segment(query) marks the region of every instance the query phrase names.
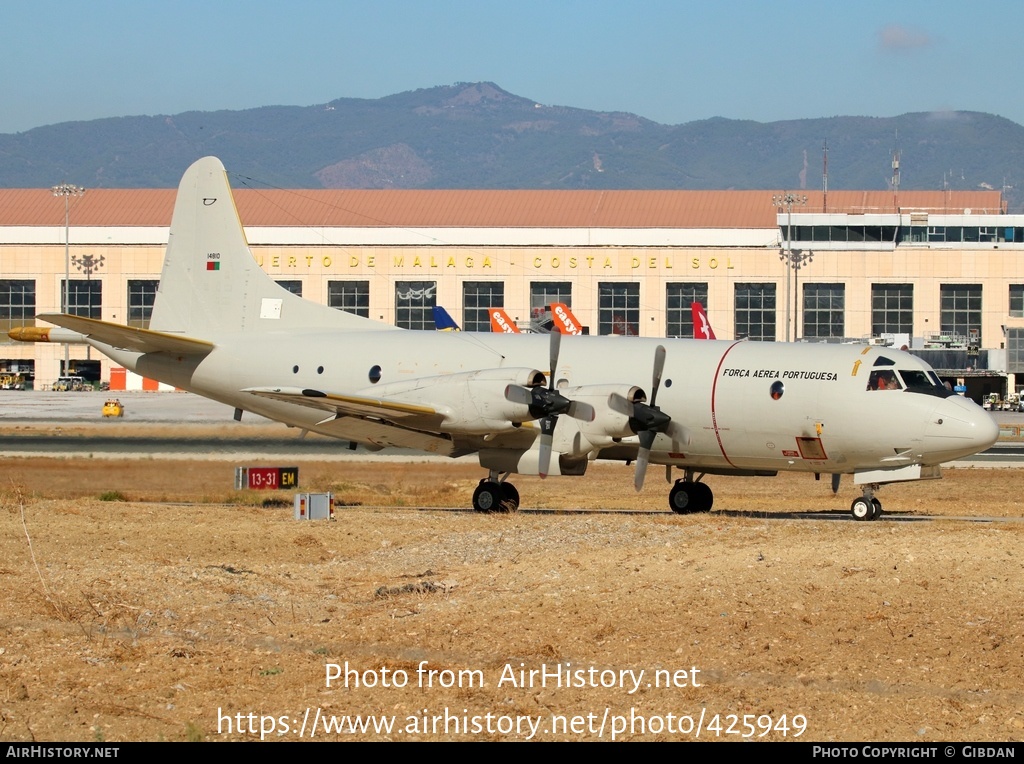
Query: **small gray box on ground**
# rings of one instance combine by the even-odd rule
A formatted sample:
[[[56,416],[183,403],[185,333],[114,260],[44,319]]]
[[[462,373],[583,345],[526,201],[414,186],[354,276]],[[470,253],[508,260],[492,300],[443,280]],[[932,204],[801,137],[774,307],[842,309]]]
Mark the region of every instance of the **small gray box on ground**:
[[[333,519],[333,511],[334,501],[332,493],[297,493],[294,500],[294,520]]]

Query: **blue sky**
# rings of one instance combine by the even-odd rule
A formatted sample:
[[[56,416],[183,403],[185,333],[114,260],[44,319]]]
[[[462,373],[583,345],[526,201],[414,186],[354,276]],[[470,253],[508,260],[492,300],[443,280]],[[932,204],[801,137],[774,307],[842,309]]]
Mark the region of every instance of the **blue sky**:
[[[1024,65],[1024,2],[1006,0],[813,2],[743,2],[524,0],[506,3],[462,0],[310,0],[270,1],[4,0],[0,36],[0,134],[58,122],[140,114],[172,114],[192,110],[237,109],[276,104],[311,105],[343,97],[374,98],[408,90],[463,81],[493,81],[510,92],[547,104],[632,112],[659,122],[675,124],[717,116],[764,121],[840,115],[891,116],[913,111],[977,110],[998,114],[1024,125],[1024,102],[1018,92]]]

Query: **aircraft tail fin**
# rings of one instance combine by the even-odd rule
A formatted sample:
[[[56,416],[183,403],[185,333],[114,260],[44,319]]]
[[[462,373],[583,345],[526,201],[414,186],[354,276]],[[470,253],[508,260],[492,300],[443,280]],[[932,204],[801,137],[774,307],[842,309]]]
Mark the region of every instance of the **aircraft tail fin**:
[[[436,330],[448,332],[455,331],[462,331],[457,323],[444,307],[435,304],[432,308],[433,318]]]
[[[489,313],[492,332],[501,333],[520,333],[520,331],[514,322],[502,308],[490,308]]]
[[[322,328],[356,330],[388,329],[392,327],[302,299],[282,287],[262,271],[250,252],[231,192],[223,164],[216,157],[205,157],[192,164],[184,174],[178,189],[160,284],[153,307],[149,329],[159,332],[205,338],[221,333],[307,328]]]
[[[582,325],[571,311],[567,304],[559,302],[551,303],[551,311],[555,330],[563,334],[580,335],[584,333]]]
[[[706,339],[715,340],[716,337],[707,317],[705,310],[700,302],[693,302],[691,305],[694,337],[696,339]]]

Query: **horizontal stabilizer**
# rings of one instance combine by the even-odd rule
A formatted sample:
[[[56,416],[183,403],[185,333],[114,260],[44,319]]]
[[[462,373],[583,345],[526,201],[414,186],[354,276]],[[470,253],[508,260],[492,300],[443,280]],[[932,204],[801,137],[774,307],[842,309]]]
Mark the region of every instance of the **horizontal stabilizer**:
[[[76,332],[87,338],[118,349],[142,353],[164,352],[182,354],[207,354],[214,348],[213,344],[209,342],[171,334],[126,326],[88,318],[63,314],[40,314],[38,318]]]

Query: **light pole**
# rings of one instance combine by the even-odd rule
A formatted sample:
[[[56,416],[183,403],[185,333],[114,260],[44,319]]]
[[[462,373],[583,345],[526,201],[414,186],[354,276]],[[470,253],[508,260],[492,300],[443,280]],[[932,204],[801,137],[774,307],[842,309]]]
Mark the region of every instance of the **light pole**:
[[[791,342],[791,328],[792,322],[791,309],[796,300],[796,296],[791,300],[791,287],[792,275],[804,262],[813,256],[809,253],[805,254],[801,251],[794,252],[792,248],[792,228],[791,219],[793,206],[798,205],[802,206],[807,204],[807,197],[786,192],[780,195],[773,195],[772,204],[777,208],[785,208],[787,212],[787,228],[785,245],[780,251],[779,257],[787,266],[786,291],[786,323],[785,342]]]
[[[92,276],[95,271],[102,267],[105,259],[103,255],[97,257],[91,254],[87,254],[80,256],[75,255],[72,259],[78,270],[86,275],[86,292],[89,303],[85,317],[94,318],[91,314],[91,292]],[[86,345],[86,356],[87,360],[91,360],[91,346]]]
[[[68,313],[69,309],[70,268],[69,245],[69,220],[70,200],[71,196],[80,197],[85,193],[85,189],[68,183],[63,183],[51,188],[52,194],[56,197],[63,197],[65,209],[65,275],[62,312]],[[64,361],[63,376],[68,375],[70,366],[69,355],[69,345],[64,343]]]

